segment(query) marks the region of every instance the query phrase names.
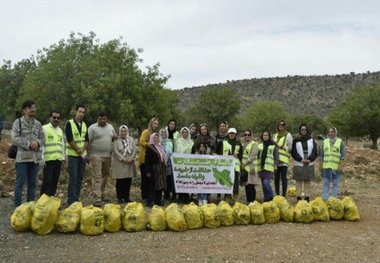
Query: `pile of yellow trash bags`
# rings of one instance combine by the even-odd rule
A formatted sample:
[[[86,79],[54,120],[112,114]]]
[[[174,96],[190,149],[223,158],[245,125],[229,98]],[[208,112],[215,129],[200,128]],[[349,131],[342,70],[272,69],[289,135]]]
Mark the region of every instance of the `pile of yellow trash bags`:
[[[188,229],[215,228],[222,226],[275,223],[280,221],[289,222],[310,223],[314,221],[344,220],[355,221],[361,220],[358,209],[352,198],[347,196],[342,199],[330,198],[325,203],[319,196],[310,202],[300,201],[293,207],[285,197],[277,196],[271,201],[262,204],[256,201],[247,205],[237,202],[231,207],[227,202],[222,201],[218,204],[207,204],[199,206],[193,203],[180,207],[175,202],[164,208],[154,205],[148,214],[142,203],[134,202],[127,203],[124,208],[117,204],[107,204],[102,208],[91,206],[83,207],[82,202],[75,202],[68,207],[60,211],[61,202],[59,198],[42,195],[37,202],[27,202],[17,207],[11,217],[11,227],[17,231],[26,231],[31,230],[40,235],[45,235],[54,230],[58,232],[67,233],[77,232],[78,228],[81,234],[88,235],[99,235],[105,232],[116,232],[122,229],[128,232],[142,231],[148,229],[155,231],[171,230],[176,231],[183,231]]]

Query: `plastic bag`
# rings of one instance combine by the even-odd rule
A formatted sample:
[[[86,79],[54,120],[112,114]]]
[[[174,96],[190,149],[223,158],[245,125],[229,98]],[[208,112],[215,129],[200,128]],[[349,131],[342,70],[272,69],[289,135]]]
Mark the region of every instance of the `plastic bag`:
[[[330,216],[330,219],[335,220],[339,220],[343,219],[344,215],[344,206],[342,201],[337,198],[333,197],[330,197],[327,201],[326,203],[328,207],[328,211]]]
[[[204,216],[204,226],[210,228],[216,228],[220,226],[220,217],[218,207],[217,208],[216,204],[210,203],[212,204],[207,204],[202,206],[201,208]]]
[[[24,203],[19,206],[16,208],[11,216],[11,226],[14,230],[19,231],[25,231],[29,230],[30,226],[35,203],[34,201],[29,201],[31,202]]]
[[[50,197],[45,194],[43,194],[36,203],[31,222],[31,229],[36,233],[40,235],[45,235],[49,233],[53,230],[56,220],[58,216],[58,210],[61,204],[61,200],[55,196]]]
[[[280,211],[275,202],[274,201],[270,201],[268,202],[264,202],[263,205],[263,210],[266,223],[276,223],[280,221]]]
[[[259,201],[254,201],[254,202],[249,204],[248,206],[250,210],[251,216],[251,224],[258,225],[265,224],[265,218],[264,214],[263,205],[258,202]]]
[[[75,202],[61,212],[58,216],[57,220],[55,224],[55,228],[58,232],[67,233],[74,232],[76,231],[78,227],[80,222],[81,212],[83,206],[81,202]]]
[[[142,204],[140,203],[134,202],[130,202],[125,206],[124,211],[123,226],[125,230],[129,232],[140,231],[144,230],[146,225],[146,213],[144,208]]]
[[[121,226],[121,209],[120,205],[116,204],[105,204],[103,209],[104,215],[104,230],[108,232],[116,232],[120,230]]]
[[[313,210],[311,206],[307,201],[303,200],[300,200],[296,205],[294,211],[294,220],[295,222],[304,223],[309,223],[313,222],[314,218],[314,215]]]
[[[294,209],[289,203],[285,197],[278,195],[274,197],[273,200],[276,204],[280,211],[280,219],[283,221],[288,222],[292,222],[294,217]]]
[[[203,213],[200,207],[195,204],[192,202],[188,205],[184,205],[182,209],[183,211],[184,217],[187,224],[188,229],[199,229],[203,227]]]
[[[351,196],[347,196],[343,198],[344,212],[344,219],[351,221],[358,221],[360,220],[360,216],[358,208],[355,203]]]
[[[245,205],[239,202],[236,202],[233,207],[234,217],[234,223],[237,225],[247,225],[249,224],[251,219],[250,210],[247,205]]]
[[[81,213],[80,228],[80,232],[85,235],[92,235],[90,236],[98,235],[102,234],[104,231],[104,213],[102,209],[91,205],[90,206],[84,207],[82,208]]]
[[[150,213],[148,219],[147,227],[150,229],[154,231],[162,231],[166,229],[166,224],[165,211],[160,206],[154,205],[152,208]]]
[[[290,197],[295,197],[296,195],[296,187],[294,186],[290,186],[292,187],[288,187],[287,192],[287,196]]]
[[[223,226],[230,226],[234,224],[234,212],[231,206],[225,201],[221,201],[220,203],[219,201],[218,207],[220,218],[220,225]]]
[[[167,222],[168,227],[170,230],[177,231],[183,231],[187,229],[187,224],[184,217],[183,213],[179,206],[175,203],[171,203],[165,210],[165,215]]]
[[[330,219],[327,205],[326,204],[321,197],[318,197],[316,198],[310,202],[310,204],[312,208],[314,216],[314,221],[319,221],[328,222]]]

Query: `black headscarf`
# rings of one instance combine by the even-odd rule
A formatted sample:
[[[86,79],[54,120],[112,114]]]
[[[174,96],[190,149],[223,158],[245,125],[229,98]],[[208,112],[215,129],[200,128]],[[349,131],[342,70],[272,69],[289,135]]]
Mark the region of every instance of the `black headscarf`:
[[[263,143],[263,150],[261,156],[261,169],[263,169],[265,165],[265,161],[266,157],[267,157],[268,147],[276,144],[271,140],[272,138],[271,133],[268,131],[264,131],[261,135],[261,139]],[[264,141],[263,139],[263,135],[264,133],[268,133],[269,134],[269,138],[268,141]],[[258,158],[260,157],[258,152]]]
[[[175,119],[170,119],[167,124],[168,138],[173,140],[174,138],[173,139],[173,135],[177,130],[176,131],[177,127],[177,123]],[[174,130],[170,130],[169,125],[170,122],[174,122],[175,124]]]

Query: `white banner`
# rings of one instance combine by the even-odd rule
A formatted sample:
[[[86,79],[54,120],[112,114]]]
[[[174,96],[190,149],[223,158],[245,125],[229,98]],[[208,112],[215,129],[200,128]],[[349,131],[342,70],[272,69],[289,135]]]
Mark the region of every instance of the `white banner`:
[[[171,157],[175,187],[176,193],[211,193],[232,194],[234,179],[234,166],[235,161],[233,156],[209,155],[185,154],[173,153]]]

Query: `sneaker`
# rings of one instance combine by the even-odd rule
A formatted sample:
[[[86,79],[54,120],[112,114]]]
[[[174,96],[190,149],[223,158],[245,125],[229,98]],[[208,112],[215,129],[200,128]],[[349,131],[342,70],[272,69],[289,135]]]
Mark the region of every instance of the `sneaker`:
[[[207,205],[208,203],[208,201],[207,200],[203,200],[203,205]]]

